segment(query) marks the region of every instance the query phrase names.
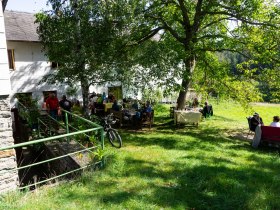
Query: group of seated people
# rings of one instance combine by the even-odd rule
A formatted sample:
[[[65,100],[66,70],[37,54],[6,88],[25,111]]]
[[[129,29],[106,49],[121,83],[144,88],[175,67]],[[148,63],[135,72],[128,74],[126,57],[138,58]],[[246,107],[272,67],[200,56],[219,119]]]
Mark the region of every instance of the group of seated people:
[[[89,98],[89,110],[91,110],[91,114],[97,113],[96,112],[96,110],[99,109],[104,109],[104,104],[107,103],[112,103],[117,100],[115,100],[115,96],[113,94],[109,93],[107,98],[105,91],[103,94],[93,92]]]
[[[141,118],[142,119],[147,117],[150,118],[151,116],[152,111],[152,107],[150,101],[146,101],[146,103],[141,105],[138,100],[134,100],[132,104],[131,102],[130,105],[128,105],[124,103],[123,106],[119,105],[117,100],[115,100],[112,106],[112,110],[115,111],[123,111],[123,112],[125,119],[128,119],[130,114],[129,115],[129,110],[131,110],[135,111],[135,117],[139,119]]]
[[[251,131],[255,131],[256,127],[259,125],[264,125],[262,118],[260,117],[258,113],[255,112],[253,116],[248,119],[249,121],[249,126]],[[274,116],[272,121],[269,126],[272,127],[280,127],[280,117],[278,116]]]
[[[132,117],[143,120],[147,118],[151,120],[152,108],[150,101],[148,101],[145,103],[141,103],[140,101],[128,98],[129,99],[126,98],[122,100],[117,100],[114,95],[109,93],[107,98],[105,93],[101,94],[92,93],[92,94],[89,98],[89,110],[91,110],[91,114],[99,114],[96,112],[101,111],[104,115],[105,110],[104,110],[106,102],[107,103],[113,103],[111,109],[113,111],[117,112],[121,112],[123,117],[127,120],[131,120],[131,111],[132,111],[136,114]]]
[[[199,108],[199,112],[201,112],[203,116],[204,117],[213,116],[213,108],[211,104],[208,104],[208,102],[205,102],[203,107],[201,107],[203,106],[199,107],[200,103],[199,104],[198,98],[195,97],[193,100],[193,102],[189,104],[189,107],[192,108]]]

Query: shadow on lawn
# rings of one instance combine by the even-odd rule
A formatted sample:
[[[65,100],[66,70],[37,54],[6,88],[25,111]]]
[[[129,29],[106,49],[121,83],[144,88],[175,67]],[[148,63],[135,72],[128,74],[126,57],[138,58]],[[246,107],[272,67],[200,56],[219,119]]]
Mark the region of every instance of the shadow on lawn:
[[[220,144],[230,144],[231,147],[236,147],[240,149],[248,150],[249,144],[248,142],[242,141],[236,139],[228,138],[222,135],[229,130],[225,129],[218,129],[208,128],[204,129],[196,128],[186,128],[175,130],[169,129],[163,129],[153,135],[153,133],[145,134],[140,135],[131,133],[126,133],[122,136],[124,141],[134,145],[146,147],[144,146],[152,146],[157,145],[166,149],[175,149],[185,150],[196,147],[199,148],[211,147],[211,143],[216,146]],[[183,138],[182,140],[179,138]]]
[[[166,149],[172,149],[180,151],[185,150],[186,154],[175,160],[161,162],[152,158],[148,160],[138,159],[132,156],[121,158],[122,155],[114,155],[110,156],[106,166],[106,179],[101,178],[92,185],[87,187],[93,190],[85,194],[81,193],[77,194],[73,191],[65,197],[77,200],[86,200],[89,202],[94,199],[101,203],[100,208],[107,207],[114,205],[120,206],[120,209],[129,209],[133,208],[142,209],[148,206],[152,206],[156,209],[164,208],[178,209],[280,209],[280,203],[278,197],[280,193],[280,165],[279,156],[269,156],[265,159],[258,154],[266,153],[266,150],[253,152],[248,143],[228,139],[217,135],[217,130],[209,129],[200,130],[195,128],[194,130],[180,131],[180,135],[188,136],[191,138],[182,139],[178,139],[178,135],[172,135],[173,131],[165,130],[162,136],[157,135],[152,137],[143,135],[138,135],[127,133],[123,135],[124,141],[130,144],[143,147],[157,145]],[[207,151],[212,151],[212,144],[223,146],[226,155],[222,157],[208,156]],[[232,158],[238,158],[238,154],[234,150],[248,152],[246,161],[250,161],[250,166],[245,163],[239,164]],[[80,182],[84,184],[92,183],[93,178],[89,176]],[[197,153],[188,153],[192,149],[197,149],[202,149]],[[146,152],[141,149],[137,152]],[[135,204],[126,204],[133,201]],[[106,189],[99,192],[99,189]],[[120,163],[123,167],[118,167]],[[125,167],[125,170],[120,168]]]
[[[246,165],[235,168],[231,168],[231,162],[221,159],[219,161],[226,164],[211,165],[205,163],[205,156],[187,157],[200,162],[200,164],[192,166],[178,162],[172,162],[164,165],[168,170],[164,168],[158,167],[154,161],[144,161],[132,158],[126,158],[125,163],[128,169],[120,178],[126,178],[132,176],[138,176],[139,181],[143,179],[147,180],[142,187],[140,184],[129,188],[129,182],[127,189],[120,188],[118,182],[111,182],[108,186],[108,182],[101,182],[98,187],[110,187],[112,190],[118,188],[118,191],[110,194],[101,195],[97,195],[101,201],[107,204],[117,204],[122,205],[123,202],[131,200],[142,201],[147,204],[152,204],[159,208],[184,209],[188,209],[192,208],[199,209],[255,209],[255,207],[274,209],[279,209],[280,205],[277,196],[279,195],[280,183],[277,178],[280,172],[280,163],[275,164],[271,162],[258,159],[252,159],[256,162],[256,167],[247,167]],[[274,166],[268,171],[259,166],[263,165]],[[148,190],[151,193],[144,193]],[[230,167],[225,165],[229,163]]]
[[[255,152],[248,156],[248,161],[253,162],[249,167],[245,163],[240,166],[230,159],[217,157],[208,157],[201,154],[193,155],[187,155],[183,157],[187,162],[192,159],[200,163],[193,167],[178,162],[168,165],[167,168],[171,167],[170,171],[159,170],[155,162],[150,161],[141,161],[131,158],[126,159],[126,163],[130,169],[127,173],[135,175],[138,171],[139,177],[147,177],[151,180],[161,178],[167,183],[159,185],[153,183],[151,187],[155,194],[146,198],[151,203],[157,203],[158,206],[176,208],[215,209],[255,209],[256,207],[272,209],[280,209],[280,204],[277,200],[277,197],[280,192],[280,162],[277,153],[278,149],[264,147],[257,150],[253,149],[248,142],[240,141],[240,140],[223,137],[217,134],[224,132],[224,129],[190,129],[186,131],[180,130],[174,135],[174,131],[166,129],[161,129],[162,136],[152,136],[145,137],[145,135],[139,136],[132,135],[125,138],[130,144],[143,147],[157,145],[166,149],[174,149],[187,151],[193,149],[201,149],[211,151],[211,145],[222,146],[230,158],[238,158],[238,152]],[[259,155],[265,155],[272,151],[276,156],[269,155],[270,158],[264,158]],[[177,138],[182,135],[186,136],[186,141]],[[205,163],[207,159],[208,164]]]

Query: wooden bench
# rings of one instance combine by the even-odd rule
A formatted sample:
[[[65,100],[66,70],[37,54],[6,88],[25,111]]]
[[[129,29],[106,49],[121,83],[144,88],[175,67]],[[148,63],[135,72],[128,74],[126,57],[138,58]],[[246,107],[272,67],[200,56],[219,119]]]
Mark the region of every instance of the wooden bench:
[[[143,116],[143,113],[142,116],[142,122],[141,127],[144,126],[149,126],[147,127],[151,128],[154,122],[154,110],[152,110],[152,112],[150,114],[146,113],[147,114]]]
[[[274,143],[280,143],[280,127],[261,126],[261,130],[262,132],[261,137],[261,141],[265,142]]]

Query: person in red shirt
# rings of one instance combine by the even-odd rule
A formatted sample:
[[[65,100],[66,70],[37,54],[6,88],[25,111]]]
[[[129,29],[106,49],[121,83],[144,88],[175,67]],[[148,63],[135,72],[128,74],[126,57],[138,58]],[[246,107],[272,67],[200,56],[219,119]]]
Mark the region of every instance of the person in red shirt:
[[[59,102],[57,97],[56,97],[54,93],[50,93],[48,99],[47,97],[46,103],[47,109],[51,117],[57,120],[59,106]]]

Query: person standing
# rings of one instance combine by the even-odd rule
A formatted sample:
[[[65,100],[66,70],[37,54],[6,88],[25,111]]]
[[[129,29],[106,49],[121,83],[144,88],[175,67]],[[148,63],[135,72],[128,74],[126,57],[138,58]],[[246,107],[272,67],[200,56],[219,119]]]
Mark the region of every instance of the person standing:
[[[49,112],[50,116],[56,120],[57,120],[59,106],[59,102],[57,97],[56,97],[54,93],[50,93],[49,96],[46,101],[47,111]]]
[[[63,109],[62,111],[62,118],[65,123],[66,121],[66,115],[64,111],[63,110],[65,110],[69,112],[71,112],[72,105],[71,101],[69,101],[66,97],[66,95],[63,95],[62,98],[63,99],[59,101],[59,104],[62,109]],[[70,120],[70,115],[68,115],[68,119]]]
[[[258,113],[255,112],[252,118],[251,117],[250,130],[255,132],[256,127],[259,125],[264,125],[262,118],[260,117]]]

